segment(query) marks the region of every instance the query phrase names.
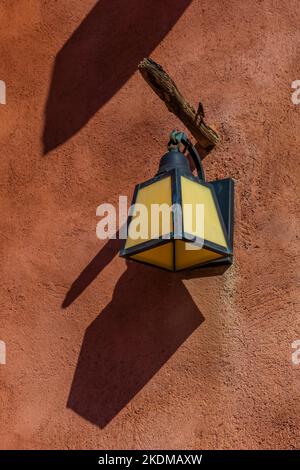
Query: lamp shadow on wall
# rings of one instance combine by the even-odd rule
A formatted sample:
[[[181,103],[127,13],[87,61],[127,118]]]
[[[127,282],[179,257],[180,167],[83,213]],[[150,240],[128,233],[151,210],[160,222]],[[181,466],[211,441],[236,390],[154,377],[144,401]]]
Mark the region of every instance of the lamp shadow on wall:
[[[152,52],[171,29],[191,2],[191,0],[166,0],[162,1],[136,0],[100,0],[94,7],[64,45],[55,58],[49,93],[45,109],[45,119],[43,135],[43,143],[44,155],[66,141],[80,130],[92,117],[125,83],[137,69],[138,63]]]
[[[126,271],[117,282],[111,301],[88,327],[85,333],[68,400],[67,407],[94,424],[103,429],[133,398],[151,379],[171,357],[176,351],[201,324],[204,318],[183,283],[184,275],[166,272],[137,263],[128,262]],[[82,272],[72,285],[61,307],[67,308],[91,283],[117,253],[120,247],[120,240],[110,240]]]

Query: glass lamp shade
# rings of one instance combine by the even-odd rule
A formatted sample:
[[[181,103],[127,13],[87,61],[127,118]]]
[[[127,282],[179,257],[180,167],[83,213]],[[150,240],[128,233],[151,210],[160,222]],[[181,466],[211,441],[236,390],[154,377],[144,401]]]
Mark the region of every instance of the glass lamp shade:
[[[157,176],[136,186],[127,225],[127,237],[124,247],[119,253],[122,257],[171,271],[177,271],[215,264],[232,262],[232,226],[233,180],[229,179],[208,183],[193,175],[183,154],[177,150],[167,153],[161,161],[160,170]],[[173,164],[169,165],[164,163],[171,155]]]

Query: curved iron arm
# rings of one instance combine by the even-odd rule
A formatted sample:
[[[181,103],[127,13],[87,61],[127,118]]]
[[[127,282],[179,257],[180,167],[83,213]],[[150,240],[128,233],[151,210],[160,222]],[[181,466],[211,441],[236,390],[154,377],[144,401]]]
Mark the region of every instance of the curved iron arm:
[[[196,149],[188,138],[184,132],[176,131],[178,130],[173,130],[170,136],[170,139],[168,145],[168,149],[177,145],[177,149],[181,143],[184,147],[183,154],[187,150],[192,158],[196,168],[199,179],[205,180],[205,176],[203,166],[199,155]]]

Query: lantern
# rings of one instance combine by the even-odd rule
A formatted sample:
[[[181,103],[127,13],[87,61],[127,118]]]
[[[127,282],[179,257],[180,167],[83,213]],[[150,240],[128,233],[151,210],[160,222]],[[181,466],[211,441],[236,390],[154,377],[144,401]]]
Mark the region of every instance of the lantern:
[[[129,214],[127,225],[127,237],[124,247],[120,252],[120,256],[132,260],[175,272],[187,269],[232,263],[233,249],[233,205],[234,183],[231,178],[210,182],[205,182],[204,173],[199,155],[184,133],[173,131],[168,146],[168,151],[161,159],[157,175],[153,178],[136,186]],[[188,158],[184,155],[187,149],[194,162],[198,175],[193,175]]]

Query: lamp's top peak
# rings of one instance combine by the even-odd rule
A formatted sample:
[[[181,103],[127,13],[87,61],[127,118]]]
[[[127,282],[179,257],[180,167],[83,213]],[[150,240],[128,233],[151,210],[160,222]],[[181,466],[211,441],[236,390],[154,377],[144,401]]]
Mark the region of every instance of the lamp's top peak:
[[[184,156],[185,152],[188,151],[194,162],[198,175],[199,179],[205,180],[204,173],[200,157],[196,149],[185,133],[176,129],[171,132],[168,144],[168,153],[162,157],[159,169],[159,173],[161,173],[175,167],[181,168],[187,171],[191,171],[189,164],[187,160]]]

